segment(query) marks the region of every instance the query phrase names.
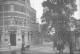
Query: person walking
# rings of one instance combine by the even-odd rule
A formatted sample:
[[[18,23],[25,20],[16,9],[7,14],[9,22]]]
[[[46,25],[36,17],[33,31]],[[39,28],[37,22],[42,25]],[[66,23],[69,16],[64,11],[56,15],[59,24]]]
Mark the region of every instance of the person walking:
[[[58,42],[57,47],[57,51],[58,49],[59,53],[63,53],[63,49],[65,48],[63,42]]]

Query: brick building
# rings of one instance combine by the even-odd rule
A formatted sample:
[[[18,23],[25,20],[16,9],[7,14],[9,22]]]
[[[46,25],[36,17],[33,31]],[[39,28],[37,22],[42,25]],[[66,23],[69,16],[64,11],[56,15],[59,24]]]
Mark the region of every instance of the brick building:
[[[35,31],[38,31],[38,26],[36,24],[36,11],[32,8],[30,4],[30,0],[0,0],[0,49],[16,49],[14,48],[19,49],[22,47],[22,43],[25,43],[25,46],[29,44],[32,44],[32,46],[35,42],[35,33],[34,35]]]

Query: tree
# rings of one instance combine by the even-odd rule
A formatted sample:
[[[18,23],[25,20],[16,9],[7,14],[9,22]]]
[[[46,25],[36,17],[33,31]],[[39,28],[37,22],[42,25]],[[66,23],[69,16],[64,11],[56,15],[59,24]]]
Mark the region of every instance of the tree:
[[[73,54],[72,45],[72,38],[69,22],[70,24],[70,19],[74,13],[77,9],[76,7],[78,6],[75,4],[76,0],[46,0],[48,1],[44,1],[42,4],[42,5],[44,8],[43,12],[42,19],[45,19],[46,23],[47,24],[43,24],[43,28],[45,28],[45,31],[43,29],[41,30],[45,32],[47,30],[49,29],[50,30],[54,27],[55,28],[55,32],[58,39],[59,41],[59,39],[65,41],[67,41],[69,44],[70,46],[70,54]],[[67,40],[68,38],[69,40],[68,41]],[[47,26],[44,26],[45,25]],[[50,26],[50,27],[49,28],[49,26]],[[67,39],[66,38],[67,36]]]

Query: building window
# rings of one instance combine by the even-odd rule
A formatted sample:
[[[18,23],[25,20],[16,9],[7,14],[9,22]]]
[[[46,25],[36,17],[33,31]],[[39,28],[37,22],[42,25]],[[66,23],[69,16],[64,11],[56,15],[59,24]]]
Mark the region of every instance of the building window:
[[[3,7],[4,6],[0,5],[0,11],[3,11]]]
[[[24,21],[23,18],[18,18],[18,25],[24,25]]]
[[[29,31],[28,34],[28,41],[31,42],[33,35],[33,31]]]
[[[24,2],[25,2],[25,0],[21,0]]]
[[[19,0],[17,1],[25,2],[27,0]]]
[[[14,21],[15,18],[13,17],[12,16],[11,25],[14,25],[15,24]]]
[[[26,13],[26,8],[22,6],[20,8],[20,12]]]
[[[0,43],[1,41],[2,31],[0,29]]]
[[[26,26],[26,19],[24,19],[24,26]]]
[[[21,12],[24,12],[24,10],[25,9],[21,8]]]
[[[10,10],[13,11],[14,11],[14,5],[10,5]]]
[[[34,21],[33,19],[32,19],[30,19],[30,23],[32,23],[33,25]]]
[[[26,3],[30,5],[30,0],[26,0]]]
[[[13,17],[11,23],[13,25],[18,25],[18,17]]]
[[[23,12],[23,8],[21,8],[21,12]]]

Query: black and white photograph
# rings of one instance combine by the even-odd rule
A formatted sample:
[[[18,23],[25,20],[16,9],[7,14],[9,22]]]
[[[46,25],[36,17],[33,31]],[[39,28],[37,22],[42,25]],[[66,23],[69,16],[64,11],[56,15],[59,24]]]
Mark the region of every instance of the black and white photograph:
[[[80,54],[80,14],[79,16],[80,10],[80,0],[0,0],[0,54]]]

